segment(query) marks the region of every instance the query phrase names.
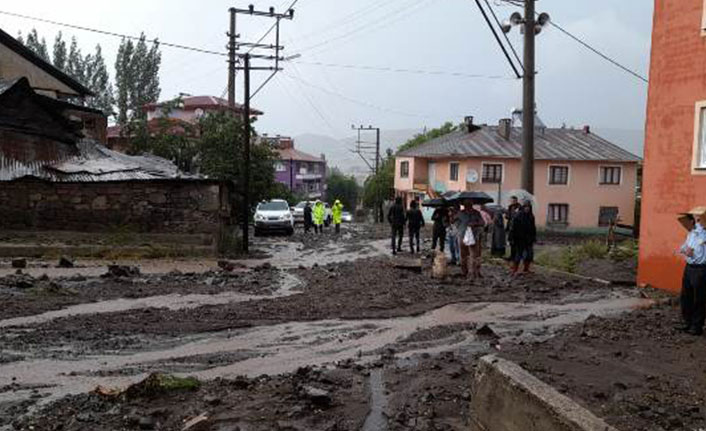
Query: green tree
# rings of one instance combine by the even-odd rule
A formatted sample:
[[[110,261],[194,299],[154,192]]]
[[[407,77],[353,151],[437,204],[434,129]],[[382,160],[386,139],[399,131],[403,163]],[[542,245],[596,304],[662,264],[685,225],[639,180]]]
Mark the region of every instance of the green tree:
[[[28,35],[25,44],[26,46],[41,58],[48,62],[50,62],[46,41],[43,37],[40,39],[36,30],[37,29],[32,29]]]
[[[395,157],[391,150],[388,150],[385,158],[383,159],[377,175],[372,175],[367,178],[364,185],[363,196],[363,203],[366,208],[372,209],[378,207],[382,202],[391,198],[393,193],[394,185]]]
[[[95,96],[88,101],[88,106],[93,108],[102,110],[105,115],[109,116],[113,114],[113,108],[115,101],[113,93],[113,88],[111,84],[104,59],[102,53],[101,45],[96,45],[95,54],[86,56],[84,59],[86,75],[86,86],[94,92]]]
[[[72,38],[66,63],[66,73],[79,82],[85,84],[87,80],[86,73],[86,64],[79,48],[75,37]]]
[[[160,94],[159,73],[161,62],[161,55],[159,44],[156,40],[149,49],[145,35],[141,34],[138,42],[134,43],[130,40],[123,39],[119,48],[115,66],[116,70],[117,116],[118,123],[125,124],[131,119],[146,119],[146,114],[142,109],[144,105],[157,102]]]
[[[353,176],[345,176],[336,168],[332,168],[327,179],[327,201],[332,205],[335,200],[339,199],[347,210],[354,212],[357,206],[359,190],[360,188]]]
[[[458,126],[457,126],[450,122],[447,122],[438,128],[432,129],[423,133],[417,135],[413,138],[409,140],[404,144],[397,149],[397,153],[414,148],[430,140],[440,137],[458,130]]]
[[[130,88],[134,82],[134,71],[131,69],[132,65],[132,58],[134,50],[134,45],[131,40],[123,38],[119,47],[116,59],[115,69],[117,115],[117,122],[122,125],[126,125],[129,119],[130,101]]]
[[[62,33],[60,31],[56,37],[54,42],[53,51],[53,63],[55,67],[62,71],[66,71],[67,63],[67,50],[66,43],[63,39]]]

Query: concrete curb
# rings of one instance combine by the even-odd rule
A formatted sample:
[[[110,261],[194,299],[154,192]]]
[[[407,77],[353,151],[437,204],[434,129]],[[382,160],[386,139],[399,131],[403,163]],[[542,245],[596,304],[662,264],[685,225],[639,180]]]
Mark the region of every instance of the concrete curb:
[[[493,355],[489,355],[481,358],[476,372],[471,405],[472,430],[477,431],[618,431],[601,419],[535,377],[516,364]]]

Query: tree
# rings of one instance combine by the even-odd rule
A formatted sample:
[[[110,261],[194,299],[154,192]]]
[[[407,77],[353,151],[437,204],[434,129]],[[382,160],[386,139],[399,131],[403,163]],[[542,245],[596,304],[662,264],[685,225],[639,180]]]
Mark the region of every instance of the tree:
[[[43,37],[40,39],[36,30],[37,29],[32,29],[28,35],[26,40],[25,45],[37,55],[41,58],[48,62],[50,62],[46,41]]]
[[[353,176],[345,176],[337,168],[333,168],[330,173],[327,179],[327,199],[330,205],[337,199],[341,201],[345,208],[352,211],[357,207],[359,188],[358,184]]]
[[[457,126],[450,122],[445,122],[441,127],[433,129],[417,135],[413,138],[409,140],[404,144],[399,147],[397,153],[414,148],[428,141],[445,135],[458,130],[458,126]]]
[[[93,108],[102,110],[105,115],[109,116],[113,114],[113,107],[115,101],[112,88],[100,45],[96,45],[94,56],[89,54],[84,60],[86,76],[86,84],[88,88],[92,90],[95,96],[89,100],[88,106]]]
[[[134,46],[131,40],[127,39],[122,39],[121,43],[118,50],[115,66],[116,72],[115,78],[116,82],[116,88],[117,118],[117,122],[122,125],[126,125],[129,119],[130,101],[130,88],[134,82],[134,71],[131,69]]]
[[[382,161],[377,175],[372,175],[367,178],[364,185],[363,199],[363,203],[366,208],[378,208],[383,201],[390,198],[394,185],[395,157],[391,150],[388,150],[386,157]]]
[[[76,38],[72,36],[72,39],[66,64],[66,73],[79,82],[85,84],[87,80],[86,71],[86,64],[79,48],[78,47]]]
[[[119,48],[115,66],[116,70],[117,103],[118,107],[117,122],[124,125],[131,119],[145,119],[146,115],[142,108],[147,104],[157,102],[161,91],[159,83],[159,71],[161,63],[161,53],[159,49],[159,44],[156,40],[148,50],[145,34],[141,34],[138,42],[134,44],[131,40],[123,39]]]
[[[66,71],[67,63],[67,50],[66,43],[63,39],[61,31],[56,36],[54,43],[53,50],[53,63],[55,67],[62,71]]]

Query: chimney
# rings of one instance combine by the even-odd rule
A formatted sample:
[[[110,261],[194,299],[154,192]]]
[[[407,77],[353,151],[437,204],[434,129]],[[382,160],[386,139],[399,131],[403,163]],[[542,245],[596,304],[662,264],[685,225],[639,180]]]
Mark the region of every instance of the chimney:
[[[468,133],[471,133],[476,130],[476,126],[473,125],[474,117],[472,116],[466,116],[464,119],[464,124],[466,127]]]
[[[498,128],[498,132],[503,139],[508,140],[509,140],[511,132],[512,124],[512,119],[506,118],[504,119],[500,119],[499,122]]]
[[[591,125],[584,125],[583,130],[584,134],[589,134],[591,133],[590,126]]]

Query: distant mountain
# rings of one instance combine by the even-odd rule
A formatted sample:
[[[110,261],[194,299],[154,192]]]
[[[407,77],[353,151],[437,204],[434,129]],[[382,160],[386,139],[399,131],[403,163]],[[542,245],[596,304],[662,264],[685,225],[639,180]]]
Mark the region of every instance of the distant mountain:
[[[644,145],[645,137],[644,130],[617,129],[611,128],[595,128],[595,133],[601,137],[640,157],[644,157]]]

